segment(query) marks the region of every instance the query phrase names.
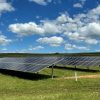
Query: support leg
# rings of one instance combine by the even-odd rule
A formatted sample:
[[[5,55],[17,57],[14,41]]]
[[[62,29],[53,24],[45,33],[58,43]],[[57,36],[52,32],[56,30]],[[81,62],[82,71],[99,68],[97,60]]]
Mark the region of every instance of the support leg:
[[[52,65],[52,69],[51,76],[53,80],[54,75],[53,77],[54,65]]]

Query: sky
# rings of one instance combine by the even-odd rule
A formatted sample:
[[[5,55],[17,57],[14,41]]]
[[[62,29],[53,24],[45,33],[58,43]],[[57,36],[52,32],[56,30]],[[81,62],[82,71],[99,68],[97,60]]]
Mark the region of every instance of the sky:
[[[0,53],[58,53],[71,53],[90,52],[100,52],[100,0],[0,0]]]

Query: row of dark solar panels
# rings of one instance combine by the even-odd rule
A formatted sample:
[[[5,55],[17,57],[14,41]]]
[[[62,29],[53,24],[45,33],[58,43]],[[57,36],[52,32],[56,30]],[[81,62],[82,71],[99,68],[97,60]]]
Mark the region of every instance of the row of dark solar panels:
[[[91,56],[93,57],[87,56],[79,57],[81,56],[74,57],[76,56],[73,56],[69,57],[63,57],[65,58],[58,63],[64,65],[78,66],[88,66],[86,67],[91,66],[89,67],[94,66],[95,67],[100,65],[100,57],[95,56],[97,57]]]
[[[18,71],[29,72],[37,72],[47,67],[54,65],[64,65],[69,66],[67,65],[72,66],[100,66],[100,57],[92,56],[93,57],[85,56],[81,56],[83,57],[77,56],[63,56],[59,57],[55,56],[34,56],[32,57],[8,57],[0,58],[0,69],[5,69]]]
[[[6,69],[18,71],[29,72],[37,72],[45,68],[57,63],[57,62],[61,60],[61,58],[59,57],[43,57],[45,56],[41,57],[43,56],[39,57],[36,56],[32,57],[12,57],[8,58],[10,57],[1,58],[0,61],[0,69]]]

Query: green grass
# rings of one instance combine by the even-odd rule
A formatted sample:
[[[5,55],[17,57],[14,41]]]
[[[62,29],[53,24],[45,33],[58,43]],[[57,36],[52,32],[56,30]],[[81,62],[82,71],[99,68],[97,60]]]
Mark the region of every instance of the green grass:
[[[38,74],[44,74],[45,75],[39,75],[37,74],[33,75],[32,74],[27,76],[28,75],[24,76],[23,74],[19,75],[14,74],[14,75],[8,73],[8,75],[1,71],[0,74],[0,100],[90,100],[88,99],[95,100],[100,100],[100,80],[99,78],[95,79],[79,79],[77,82],[73,79],[67,80],[63,79],[59,80],[57,78],[62,77],[73,76],[74,76],[74,70],[69,69],[63,69],[55,68],[54,71],[54,76],[56,76],[56,78],[52,79],[51,78],[50,73],[51,75],[51,70],[52,69],[48,68],[44,70],[43,70]],[[99,70],[98,72],[96,72],[91,71],[87,72],[82,70],[77,70],[78,75],[98,74],[100,74]],[[23,77],[21,76],[23,75],[23,76],[25,77]],[[24,78],[27,77],[26,79]],[[32,78],[29,78],[30,77]],[[35,78],[36,77],[38,78]]]

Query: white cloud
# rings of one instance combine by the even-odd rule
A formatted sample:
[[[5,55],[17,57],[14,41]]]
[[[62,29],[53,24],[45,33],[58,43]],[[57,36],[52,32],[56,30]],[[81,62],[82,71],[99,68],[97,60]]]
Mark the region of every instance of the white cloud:
[[[3,12],[7,12],[14,11],[14,7],[10,4],[12,3],[9,3],[5,0],[0,0],[0,14],[5,13]]]
[[[79,46],[72,44],[68,44],[70,43],[66,44],[65,45],[65,50],[74,50],[74,49],[78,50],[76,49],[81,50],[88,50],[90,49],[84,46]]]
[[[63,13],[59,16],[53,20],[44,20],[40,21],[40,23],[38,24],[34,22],[22,23],[17,23],[9,25],[9,29],[14,33],[18,34],[20,36],[34,35],[49,36],[58,34],[62,36],[64,35],[65,36],[69,39],[72,40],[80,42],[84,42],[86,44],[90,44],[92,45],[100,43],[99,41],[100,35],[100,19],[98,19],[100,16],[100,11],[99,13],[100,5],[95,8],[91,10],[89,10],[86,14],[84,13],[79,14],[75,16],[73,16],[73,18],[68,15],[68,13]]]
[[[84,41],[89,44],[94,44],[94,45],[98,43],[99,42],[95,39],[91,39],[91,37],[89,40],[89,38]]]
[[[18,23],[9,25],[9,29],[13,32],[19,34],[17,35],[23,36],[35,34],[43,35],[44,33],[44,29],[40,28],[42,27],[33,22],[28,22],[30,23],[23,23],[25,24],[21,23]]]
[[[67,22],[72,23],[73,21],[73,20],[70,16],[69,18],[69,14],[66,12],[64,13],[63,13],[55,19],[56,23],[60,24],[69,23]]]
[[[99,41],[100,37],[100,18],[99,20],[100,13],[99,8],[100,10],[100,6],[97,7],[87,12],[89,13],[86,14],[82,14],[84,13],[76,15],[72,20],[73,20],[73,23],[67,23],[66,26],[69,24],[69,25],[67,28],[67,29],[64,33],[69,39],[77,41],[81,41],[85,43],[93,45],[99,43],[100,43],[100,39]],[[69,27],[71,25],[72,27],[73,28]],[[74,24],[74,28],[73,26]]]
[[[59,45],[63,44],[64,41],[62,37],[52,36],[54,37],[48,37],[40,38],[36,41],[43,44],[49,44],[51,46],[61,46]]]
[[[79,42],[80,41],[87,43],[85,44],[95,45],[99,43],[99,41],[95,39],[91,38],[88,36],[87,35],[85,36],[75,32],[76,33],[69,33],[65,32],[67,33],[63,33],[69,37],[69,39],[74,40]],[[84,32],[84,34],[85,34],[85,33]]]
[[[11,39],[7,39],[7,37],[3,35],[0,35],[0,45],[5,45],[10,43],[11,42],[13,41]]]
[[[82,8],[84,5],[86,1],[87,0],[81,0],[77,3],[73,4],[73,7],[78,8]]]
[[[73,5],[73,7],[78,8],[82,8],[84,6],[80,3],[77,3]]]
[[[57,27],[57,24],[54,22],[45,21],[43,24],[43,27],[41,28],[43,28],[45,33],[43,34],[53,34],[60,33],[60,29],[58,25]]]
[[[100,5],[97,6],[97,7],[89,11],[89,14],[92,15],[100,15]]]
[[[70,32],[70,33],[67,32],[63,33],[69,37],[69,39],[77,41],[82,41],[86,38],[80,34],[76,32],[72,32],[74,33]]]
[[[82,13],[75,16],[74,20],[77,20],[78,23],[79,21],[82,22],[84,22],[82,23],[86,25],[86,23],[99,22],[100,22],[100,5],[97,6],[97,7],[90,10],[86,13]]]
[[[92,22],[94,23],[89,23],[89,24],[81,28],[80,27],[80,32],[84,34],[89,37],[94,38],[100,38],[100,23]]]
[[[70,22],[73,22],[72,18],[71,18],[68,16],[64,14],[60,15],[62,16],[58,16],[55,20],[44,20],[40,21],[40,24],[36,24],[35,22],[21,23],[17,23],[9,25],[9,30],[13,32],[14,33],[18,34],[20,36],[33,35],[37,35],[35,34],[40,35],[52,35],[56,34],[61,33],[65,30],[67,30],[69,26],[69,30],[70,28],[71,30],[72,26],[73,25],[73,29],[76,28],[76,25],[74,24],[72,24]],[[70,24],[65,24],[68,23]]]
[[[40,5],[44,5],[44,6],[53,1],[51,0],[30,0],[28,1],[34,2]]]
[[[38,35],[43,35],[41,36],[45,35],[54,34],[60,33],[60,29],[58,25],[57,27],[57,24],[55,22],[45,21],[40,24],[39,25],[34,22],[24,23],[18,23],[9,25],[9,30],[13,32],[13,33],[17,33],[17,35],[22,36],[33,35],[37,34]]]
[[[60,15],[62,16],[58,16],[57,21],[61,23],[64,23],[68,21],[68,17],[64,14]]]
[[[29,49],[30,51],[43,49],[45,48],[42,46],[37,46],[35,47],[30,47]]]
[[[65,44],[65,49],[68,50],[72,50],[77,47],[76,46],[76,45],[69,44]]]

